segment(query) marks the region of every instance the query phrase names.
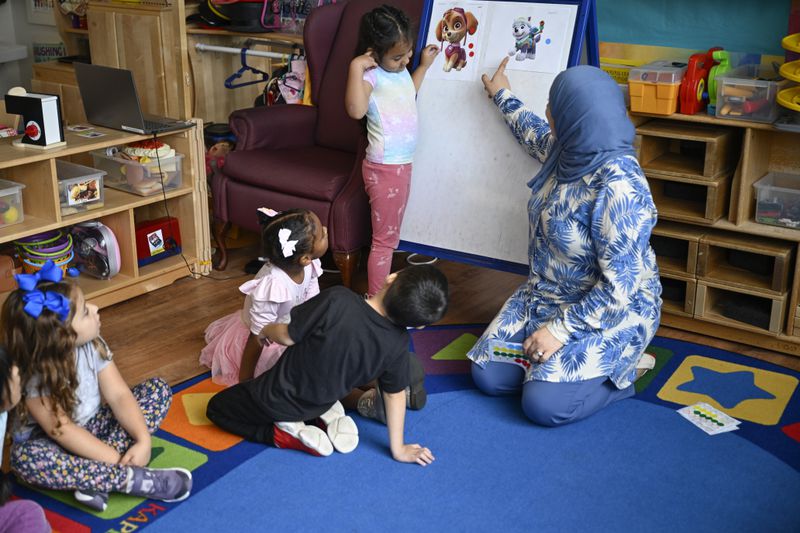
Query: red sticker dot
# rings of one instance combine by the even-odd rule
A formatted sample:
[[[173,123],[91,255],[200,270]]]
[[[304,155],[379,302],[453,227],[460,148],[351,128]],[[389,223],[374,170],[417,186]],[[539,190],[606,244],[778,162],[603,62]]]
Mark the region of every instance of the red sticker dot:
[[[469,54],[470,57],[474,57],[475,53],[474,55],[474,52],[470,51]]]
[[[472,49],[474,46],[474,44],[473,43],[469,43],[468,46],[468,48]]]

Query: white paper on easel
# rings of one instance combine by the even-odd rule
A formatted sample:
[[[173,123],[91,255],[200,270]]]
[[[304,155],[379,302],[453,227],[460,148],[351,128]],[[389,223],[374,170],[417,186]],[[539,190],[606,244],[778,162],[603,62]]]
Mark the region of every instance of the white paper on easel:
[[[511,57],[505,69],[555,74],[564,69],[571,42],[572,33],[568,25],[574,19],[568,6],[521,2],[496,2],[491,5],[489,16],[489,26],[483,49],[483,55],[490,63],[482,68],[497,66],[498,58]]]
[[[480,39],[476,41],[477,73],[467,79],[457,79],[442,71],[441,56],[429,70],[418,95],[419,136],[414,160],[411,192],[401,231],[401,241],[523,265],[527,263],[528,223],[526,200],[531,194],[525,183],[540,169],[540,164],[515,142],[495,104],[489,100],[480,80],[482,74],[492,76],[513,45],[511,26],[514,19],[533,6],[539,9],[554,9],[565,17],[566,36],[560,43],[548,32],[562,24],[545,20],[544,33],[554,40],[550,46],[562,48],[550,58],[558,62],[551,72],[507,70],[513,92],[521,98],[527,107],[540,116],[544,115],[549,96],[549,89],[556,75],[567,67],[578,10],[578,5],[513,2],[483,2],[485,14],[479,24]],[[442,1],[434,3],[428,30],[428,41],[443,13],[452,5],[468,7],[474,3],[457,4]],[[544,65],[546,54],[543,47],[532,64]],[[496,21],[495,12],[500,13],[501,22]],[[468,60],[467,68],[476,65]]]
[[[455,2],[448,0],[438,0],[434,2],[426,43],[439,46],[440,51],[426,75],[426,79],[437,79],[455,81],[473,81],[479,78],[478,71],[485,40],[487,21],[487,8],[490,2]],[[463,54],[465,64],[445,70],[449,55]],[[447,40],[443,31],[437,37],[437,30],[443,24],[456,24],[460,27],[449,29],[456,34],[451,40]],[[476,22],[474,33],[469,33],[470,29],[462,24],[464,20],[460,13],[454,14],[453,9],[461,9],[463,14]]]

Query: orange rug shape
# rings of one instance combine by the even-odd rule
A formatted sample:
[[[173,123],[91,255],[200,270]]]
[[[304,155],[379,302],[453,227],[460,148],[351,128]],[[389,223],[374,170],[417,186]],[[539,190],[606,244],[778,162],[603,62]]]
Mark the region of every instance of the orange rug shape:
[[[166,417],[162,423],[161,429],[211,451],[217,452],[225,450],[241,442],[242,438],[223,431],[208,420],[205,414],[208,402],[214,394],[226,388],[225,386],[215,384],[208,378],[175,394],[173,398],[173,403]]]

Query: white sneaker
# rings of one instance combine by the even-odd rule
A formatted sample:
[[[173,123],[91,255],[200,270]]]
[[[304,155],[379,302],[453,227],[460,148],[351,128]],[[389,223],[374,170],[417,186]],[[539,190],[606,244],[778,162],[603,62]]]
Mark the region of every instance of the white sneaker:
[[[341,453],[350,453],[357,447],[359,440],[358,429],[353,419],[345,414],[345,410],[341,403],[337,401],[328,411],[318,418],[326,431],[328,437],[336,450]]]
[[[309,426],[302,422],[275,422],[274,427],[275,445],[279,448],[288,448],[302,450],[313,455],[324,456],[330,456],[333,452],[333,446],[325,431],[315,426]]]
[[[656,361],[656,356],[644,352],[636,365],[636,380],[640,379],[646,372],[654,368]]]

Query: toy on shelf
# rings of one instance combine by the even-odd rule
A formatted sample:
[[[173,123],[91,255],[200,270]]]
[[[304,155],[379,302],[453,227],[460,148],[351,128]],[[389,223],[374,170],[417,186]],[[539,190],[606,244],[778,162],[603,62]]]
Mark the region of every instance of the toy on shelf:
[[[681,83],[679,94],[679,112],[683,114],[692,115],[702,111],[706,108],[709,93],[707,90],[708,79],[709,73],[714,64],[713,53],[723,49],[719,47],[715,47],[704,53],[693,54],[689,59],[687,70]]]
[[[800,175],[780,172],[770,172],[753,184],[757,194],[755,221],[759,223],[794,228],[800,227]]]
[[[61,268],[64,273],[71,276],[77,275],[77,271],[69,265],[74,260],[73,240],[71,235],[60,230],[54,230],[22,238],[13,242],[16,246],[18,255],[22,263],[23,271],[29,275],[40,270],[48,261],[52,261],[55,266]]]
[[[158,139],[131,142],[126,146],[118,148],[114,147],[92,152],[95,167],[107,172],[106,186],[143,196],[161,194],[162,190],[172,190],[182,185],[182,160],[184,156],[175,152],[171,146]]]
[[[777,103],[788,110],[788,115],[776,121],[775,126],[779,128],[794,131],[800,131],[800,85],[796,85],[792,87],[786,88],[778,92],[776,99]],[[783,64],[779,71],[780,75],[788,80],[795,82],[800,83],[800,60],[795,60]],[[800,53],[800,33],[785,36],[782,42],[783,48],[790,51]]]
[[[716,115],[717,91],[717,78],[721,76],[732,69],[730,61],[730,53],[724,50],[717,50],[712,53],[713,60],[717,63],[709,70],[708,81],[708,100],[707,111],[709,115]]]
[[[659,60],[631,69],[628,80],[630,99],[630,108],[632,112],[649,113],[663,115],[670,115],[678,111],[678,96],[681,83],[687,68],[687,64],[681,61]]]
[[[107,226],[98,221],[90,221],[77,224],[71,229],[74,245],[76,262],[80,271],[96,278],[107,280],[119,273],[121,262],[119,246],[113,231]]]
[[[721,118],[729,118],[769,123],[773,123],[778,116],[779,110],[776,101],[776,96],[779,90],[785,86],[786,82],[778,76],[775,68],[771,66],[749,64],[740,66],[717,77],[717,102],[716,117]]]
[[[182,250],[179,223],[176,218],[167,216],[155,220],[145,221],[136,224],[136,246],[138,266],[141,267],[173,255],[180,254]]]
[[[5,104],[7,113],[22,115],[23,119],[24,135],[19,139],[12,141],[12,145],[20,147],[30,147],[43,149],[65,146],[59,97],[55,95],[34,93],[28,93],[23,87],[14,87],[5,95]]]

